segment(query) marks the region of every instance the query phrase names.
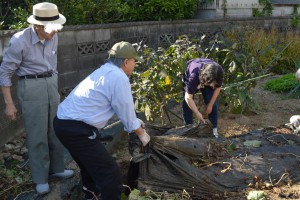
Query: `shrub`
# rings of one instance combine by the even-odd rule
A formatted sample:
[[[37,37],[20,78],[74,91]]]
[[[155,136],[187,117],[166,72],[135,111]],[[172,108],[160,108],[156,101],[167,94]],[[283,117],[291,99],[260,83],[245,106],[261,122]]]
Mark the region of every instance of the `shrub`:
[[[67,19],[66,25],[96,24],[132,21],[144,21],[167,20],[189,19],[194,17],[197,6],[197,0],[150,0],[146,1],[142,0],[50,0],[48,1],[55,4],[59,7],[59,12],[63,14]],[[13,29],[25,28],[29,24],[25,21],[32,11],[32,6],[37,3],[42,2],[39,0],[27,0],[21,4],[16,0],[12,0],[12,3],[4,1],[4,3],[0,1],[0,6],[7,7],[8,13],[2,13],[0,8],[0,29],[8,28]]]
[[[297,50],[300,48],[300,38],[298,34],[293,32],[289,32],[283,33],[279,31],[277,27],[272,27],[268,30],[264,30],[263,28],[258,28],[248,25],[243,26],[235,28],[231,28],[225,31],[225,40],[233,45],[232,48],[233,50],[233,46],[239,56],[241,51],[248,55],[246,56],[252,59],[252,61],[256,63],[255,70],[264,73],[272,72],[278,74],[284,74],[293,72],[295,70],[295,66],[294,62],[299,60],[300,55],[300,51]],[[237,56],[234,56],[231,58],[236,60]]]
[[[283,93],[288,92],[294,89],[298,84],[296,80],[295,75],[294,73],[290,73],[285,75],[284,75],[280,77],[272,79],[266,82],[265,89],[275,92],[279,93]]]
[[[139,21],[170,20],[189,19],[194,17],[197,6],[197,0],[163,0],[165,1],[157,0],[147,0],[149,1],[141,0],[128,0],[125,4],[129,8],[126,13],[122,13],[123,21]]]

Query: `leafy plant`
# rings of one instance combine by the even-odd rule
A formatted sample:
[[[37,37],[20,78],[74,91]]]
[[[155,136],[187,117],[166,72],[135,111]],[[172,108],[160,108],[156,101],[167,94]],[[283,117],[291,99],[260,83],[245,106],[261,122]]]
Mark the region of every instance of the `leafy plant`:
[[[261,14],[263,15],[261,16],[271,16],[272,14],[272,12],[273,8],[270,0],[259,0],[259,4],[262,4],[264,7]]]
[[[14,16],[15,23],[11,24],[9,28],[10,29],[20,29],[28,27],[28,24],[27,19],[29,15],[28,11],[24,9],[20,8],[22,7],[17,7],[12,10],[12,12]]]
[[[300,16],[298,12],[298,7],[299,7],[297,4],[295,7],[294,5],[293,12],[291,15],[292,19],[291,17],[291,23],[292,27],[297,27],[299,23],[300,17]]]
[[[258,8],[253,8],[252,11],[252,16],[257,17],[272,16],[272,13],[273,7],[270,1],[271,0],[259,0],[259,4],[264,6],[261,12]]]
[[[1,1],[0,2],[0,30],[2,29],[6,30],[10,28],[11,30],[10,26],[15,25],[18,27],[21,25],[20,20],[23,16],[22,17],[23,13],[21,12],[17,13],[20,9],[19,8],[26,10],[26,4],[24,1],[12,0],[3,0]],[[20,13],[20,17],[19,15]]]
[[[145,59],[145,63],[146,69],[135,72],[132,77],[132,87],[134,92],[136,109],[145,113],[148,120],[152,120],[160,114],[163,123],[164,114],[167,114],[166,106],[170,99],[174,99],[178,102],[181,98],[182,88],[182,83],[181,78],[186,66],[187,61],[193,58],[200,57],[204,55],[201,45],[202,40],[195,39],[191,41],[188,36],[181,36],[178,40],[167,49],[159,48],[157,51],[145,45],[140,46],[140,51]]]
[[[299,34],[289,32],[284,36],[283,36],[285,43],[284,45],[289,44],[290,42],[290,44],[282,54],[281,59],[278,60],[277,65],[272,68],[272,72],[279,74],[284,74],[292,72],[295,70],[295,61],[299,60],[300,54],[300,53],[298,50],[300,47],[300,39]]]
[[[237,146],[234,144],[232,143],[226,146],[227,151],[232,152],[236,151],[237,150]]]
[[[256,100],[252,97],[250,92],[253,87],[255,87],[250,83],[247,87],[247,83],[243,83],[245,84],[233,87],[230,87],[224,90],[222,91],[224,91],[221,96],[221,100],[226,103],[227,107],[228,112],[243,114],[244,113],[250,113],[255,112],[258,106]]]
[[[250,54],[249,54],[251,47],[247,40],[247,35],[249,34],[246,30],[241,28],[242,29],[231,29],[225,32],[222,38],[223,43],[224,47],[223,52],[225,53],[222,59],[222,66],[224,66],[225,72],[223,92],[220,99],[228,104],[228,110],[235,113],[245,113],[256,109],[256,104],[255,100],[250,96],[251,88],[255,87],[256,83],[256,79],[251,79],[258,76],[262,73],[261,69],[258,59]],[[252,80],[247,82],[243,82],[246,80]]]
[[[203,57],[209,57],[222,65],[225,73],[224,80],[225,89],[222,93],[222,99],[229,104],[228,108],[232,111],[243,113],[256,108],[256,103],[250,94],[251,88],[255,87],[256,80],[252,80],[238,85],[231,85],[237,82],[241,82],[253,78],[261,73],[261,68],[258,68],[258,62],[253,57],[249,57],[249,50],[243,40],[238,44],[228,40],[223,35],[216,35],[215,38],[207,43],[205,34],[200,38],[191,38],[185,35],[179,38],[176,42],[166,49],[160,48],[156,51],[146,46],[140,46],[139,50],[146,60],[144,70],[138,70],[132,77],[132,87],[134,91],[136,110],[144,112],[148,120],[153,120],[156,116],[160,116],[162,124],[164,124],[163,117],[168,115],[167,105],[169,101],[175,99],[178,103],[181,99],[183,94],[182,87],[182,75],[186,68],[187,61],[194,58]]]
[[[134,21],[168,20],[190,19],[194,17],[197,6],[197,0],[152,0],[147,1],[139,0],[69,0],[71,1],[63,0],[50,0],[48,1],[55,4],[59,7],[59,12],[65,16],[67,20],[66,25],[91,24],[96,24],[117,22]],[[41,2],[38,0],[26,0],[21,4],[14,1],[2,1],[3,7],[8,7],[8,11],[0,10],[3,12],[0,21],[4,21],[2,28],[10,27],[13,29],[25,28],[27,18],[32,11],[33,5]]]
[[[255,17],[260,17],[261,14],[258,8],[252,8],[252,16]]]
[[[284,75],[280,77],[269,80],[266,82],[265,89],[275,92],[282,93],[291,91],[294,88],[298,85],[297,80],[296,82],[295,74],[291,73]]]
[[[196,11],[198,0],[163,0],[165,1],[157,0],[150,0],[146,1],[142,0],[129,0],[124,3],[127,8],[126,13],[122,13],[122,21],[146,21],[157,20],[155,21],[164,20],[170,20],[189,19],[194,17]]]

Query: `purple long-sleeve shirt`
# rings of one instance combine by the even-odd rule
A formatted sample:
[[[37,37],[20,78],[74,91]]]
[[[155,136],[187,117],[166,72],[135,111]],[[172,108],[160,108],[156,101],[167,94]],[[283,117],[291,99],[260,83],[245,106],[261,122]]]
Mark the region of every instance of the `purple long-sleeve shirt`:
[[[211,63],[215,63],[216,62],[212,60],[207,58],[197,58],[189,61],[188,61],[187,65],[188,65],[186,70],[184,76],[183,80],[185,85],[185,91],[190,94],[194,94],[199,91],[198,85],[199,87],[200,81],[199,76],[200,72],[204,65]],[[217,83],[220,87],[222,84],[222,82],[218,83]],[[221,67],[219,64],[218,67],[219,65],[221,69]]]

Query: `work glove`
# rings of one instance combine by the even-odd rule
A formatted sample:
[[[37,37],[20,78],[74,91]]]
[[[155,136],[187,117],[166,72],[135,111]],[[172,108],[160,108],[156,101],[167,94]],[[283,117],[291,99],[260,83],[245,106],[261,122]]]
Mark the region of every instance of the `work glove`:
[[[144,146],[145,146],[149,143],[150,139],[150,137],[147,133],[145,129],[144,128],[144,133],[142,134],[138,134],[138,136],[143,145]]]
[[[141,119],[137,118],[140,123],[142,128],[145,129],[145,124]]]
[[[296,73],[296,77],[299,82],[300,82],[300,68],[299,68]]]

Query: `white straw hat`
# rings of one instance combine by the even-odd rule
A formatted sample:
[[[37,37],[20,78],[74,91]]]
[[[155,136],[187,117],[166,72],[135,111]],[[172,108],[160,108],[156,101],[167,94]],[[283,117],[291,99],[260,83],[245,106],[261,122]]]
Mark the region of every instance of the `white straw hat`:
[[[33,15],[30,16],[27,20],[30,24],[43,25],[47,25],[48,23],[59,24],[64,24],[66,21],[66,19],[63,15],[58,12],[58,9],[56,5],[51,3],[45,2],[41,3],[39,3],[34,5],[33,8]]]

